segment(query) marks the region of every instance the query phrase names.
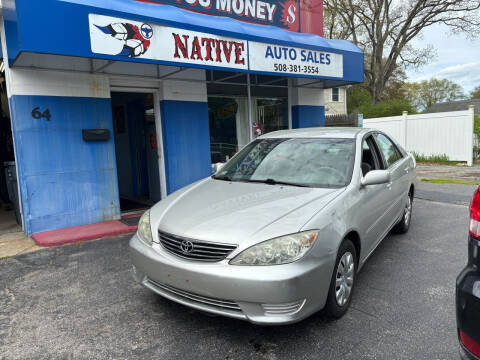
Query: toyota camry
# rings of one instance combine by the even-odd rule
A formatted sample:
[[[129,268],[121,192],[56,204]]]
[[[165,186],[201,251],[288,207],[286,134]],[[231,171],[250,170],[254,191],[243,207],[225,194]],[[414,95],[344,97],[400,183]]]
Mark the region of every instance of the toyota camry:
[[[135,279],[147,288],[166,298],[202,311],[263,324],[284,324],[298,321],[321,309],[335,319],[346,313],[352,299],[357,273],[385,236],[393,229],[401,233],[407,232],[411,223],[416,161],[393,139],[380,131],[354,128],[313,128],[274,132],[261,136],[246,146],[212,176],[178,190],[159,202],[142,216],[137,232],[130,241]]]

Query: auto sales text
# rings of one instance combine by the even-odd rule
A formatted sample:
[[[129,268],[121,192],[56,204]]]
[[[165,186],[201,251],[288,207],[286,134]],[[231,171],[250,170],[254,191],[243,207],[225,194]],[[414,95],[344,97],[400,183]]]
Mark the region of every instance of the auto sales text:
[[[303,62],[307,62],[319,64],[330,65],[331,61],[331,54],[312,50],[298,49],[286,47],[274,46],[267,46],[265,53],[265,59],[269,58],[279,60],[294,61],[298,59]]]

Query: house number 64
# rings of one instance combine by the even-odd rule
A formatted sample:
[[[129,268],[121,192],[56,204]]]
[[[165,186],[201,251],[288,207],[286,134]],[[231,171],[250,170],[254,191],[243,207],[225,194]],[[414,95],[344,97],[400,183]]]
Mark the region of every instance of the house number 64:
[[[39,119],[44,118],[48,121],[50,121],[51,117],[51,115],[48,108],[41,112],[39,107],[35,107],[32,111],[31,114],[34,119]]]

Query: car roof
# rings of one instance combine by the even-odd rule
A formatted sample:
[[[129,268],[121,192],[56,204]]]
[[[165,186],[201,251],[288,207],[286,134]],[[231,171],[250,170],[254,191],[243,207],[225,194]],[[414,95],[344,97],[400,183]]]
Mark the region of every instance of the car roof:
[[[287,130],[283,130],[271,132],[261,136],[260,138],[344,138],[342,139],[348,138],[353,139],[360,133],[369,131],[371,129],[366,129],[354,127],[314,127],[310,128],[306,128]]]

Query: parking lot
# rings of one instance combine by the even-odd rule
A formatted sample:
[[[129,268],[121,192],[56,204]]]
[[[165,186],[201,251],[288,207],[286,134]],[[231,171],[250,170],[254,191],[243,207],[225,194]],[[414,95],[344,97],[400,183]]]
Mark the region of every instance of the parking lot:
[[[141,359],[150,358],[175,359],[339,359],[458,359],[454,305],[455,278],[466,261],[466,237],[468,229],[468,201],[473,188],[462,185],[448,185],[420,184],[414,204],[414,213],[409,233],[405,235],[389,235],[374,253],[359,275],[351,308],[345,317],[337,321],[327,320],[319,313],[297,324],[279,327],[262,327],[231,319],[209,316],[164,299],[133,283],[128,251],[128,237],[114,238],[44,250],[0,261],[0,359]]]

